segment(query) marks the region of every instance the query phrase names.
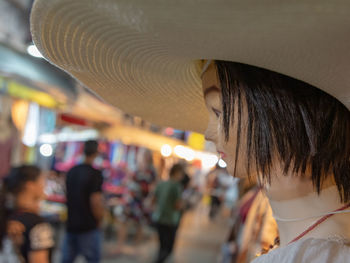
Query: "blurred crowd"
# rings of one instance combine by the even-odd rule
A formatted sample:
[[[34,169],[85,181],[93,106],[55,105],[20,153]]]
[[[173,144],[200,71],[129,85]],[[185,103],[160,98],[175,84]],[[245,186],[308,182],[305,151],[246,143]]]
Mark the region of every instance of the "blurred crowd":
[[[165,178],[160,178],[154,166],[151,151],[141,148],[136,157],[137,168],[132,172],[124,162],[107,178],[94,164],[99,154],[98,141],[87,141],[84,145],[84,157],[82,162],[72,167],[66,174],[55,171],[45,173],[35,166],[23,165],[12,169],[2,182],[1,199],[1,230],[2,250],[0,258],[6,258],[7,262],[53,262],[54,251],[59,251],[62,263],[74,262],[79,255],[84,257],[87,262],[101,262],[103,251],[111,256],[115,256],[132,253],[136,245],[146,241],[149,229],[156,233],[159,246],[158,251],[154,257],[154,262],[165,262],[173,252],[178,230],[181,225],[181,219],[186,212],[200,205],[208,207],[208,220],[214,222],[219,217],[230,218],[231,226],[228,232],[227,242],[223,244],[219,261],[223,263],[248,262],[255,258],[257,254],[269,250],[272,246],[277,245],[277,227],[267,200],[252,180],[240,181],[231,177],[226,170],[218,165],[205,175],[204,185],[198,181],[200,170],[183,161],[173,164],[168,171]],[[57,200],[65,203],[67,211],[64,217],[64,231],[46,215],[41,202],[64,191],[64,200]],[[105,240],[111,241],[106,249],[102,249]],[[61,232],[65,232],[60,239]]]

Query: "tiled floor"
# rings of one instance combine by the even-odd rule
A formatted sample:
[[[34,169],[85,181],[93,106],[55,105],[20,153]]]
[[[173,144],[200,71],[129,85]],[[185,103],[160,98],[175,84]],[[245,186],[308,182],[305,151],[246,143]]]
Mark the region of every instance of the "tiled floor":
[[[218,261],[221,245],[226,239],[228,232],[228,221],[222,217],[218,217],[214,222],[209,222],[206,209],[200,206],[198,209],[186,213],[183,218],[179,231],[174,254],[167,262],[172,263],[214,263]],[[108,255],[108,249],[114,244],[106,242],[104,245],[105,249],[102,263],[110,263],[114,262],[121,263],[152,263],[157,250],[157,239],[155,233],[151,233],[148,239],[140,245],[131,247],[129,255],[122,255],[116,256]],[[81,258],[77,263],[84,262]],[[56,261],[58,262],[59,255]]]

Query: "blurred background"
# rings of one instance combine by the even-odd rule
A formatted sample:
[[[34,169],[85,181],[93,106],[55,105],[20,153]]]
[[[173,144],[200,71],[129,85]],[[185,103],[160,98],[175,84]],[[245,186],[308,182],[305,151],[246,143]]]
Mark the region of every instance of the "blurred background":
[[[61,262],[63,239],[67,217],[65,176],[70,169],[84,160],[84,142],[90,140],[98,140],[99,154],[92,165],[103,173],[103,191],[105,214],[101,228],[103,233],[102,250],[102,262],[153,262],[157,254],[158,240],[154,224],[152,220],[154,190],[158,182],[169,180],[169,169],[175,164],[181,164],[184,169],[182,181],[183,186],[181,196],[183,203],[181,211],[182,216],[178,229],[174,252],[167,262],[249,262],[261,249],[270,245],[271,229],[266,231],[267,226],[274,228],[274,223],[269,221],[269,206],[254,182],[244,182],[227,175],[225,162],[219,159],[214,146],[207,142],[202,134],[177,130],[170,127],[158,127],[139,118],[128,115],[109,105],[65,73],[53,66],[44,59],[33,44],[29,28],[29,18],[33,0],[0,0],[0,178],[5,178],[11,167],[25,163],[39,166],[45,176],[45,200],[40,203],[40,214],[53,227],[55,243],[52,262]],[[140,179],[139,170],[145,165],[153,171],[151,177]],[[85,262],[83,258],[78,258],[76,262]]]

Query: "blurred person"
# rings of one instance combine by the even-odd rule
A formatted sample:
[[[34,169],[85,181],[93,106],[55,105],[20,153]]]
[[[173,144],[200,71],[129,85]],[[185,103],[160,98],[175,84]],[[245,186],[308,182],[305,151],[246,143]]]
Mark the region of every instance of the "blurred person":
[[[140,214],[134,213],[133,217],[138,224],[136,239],[137,242],[141,241],[143,232],[142,223],[146,222],[150,222],[150,218],[151,216],[150,212],[147,208],[147,203],[150,197],[150,192],[153,191],[157,177],[156,169],[154,168],[152,151],[145,148],[140,148],[137,157],[137,168],[132,179],[134,188],[132,189],[133,197],[133,205],[137,207],[140,211]]]
[[[126,254],[133,254],[134,250],[133,248],[129,247],[126,243],[128,237],[129,231],[132,227],[136,229],[136,241],[140,241],[142,233],[142,224],[144,216],[141,206],[141,200],[134,194],[139,192],[139,185],[132,180],[128,180],[126,183],[127,185],[127,189],[122,195],[118,202],[118,205],[113,211],[116,220],[117,228],[117,238],[116,247],[114,244],[111,248],[109,252],[111,255]]]
[[[222,179],[228,175],[226,171],[217,164],[214,170],[209,173],[208,176],[208,185],[210,196],[210,204],[209,219],[214,220],[221,208],[222,202],[224,198],[226,189],[225,190],[226,187],[223,181],[225,179]]]
[[[182,165],[183,169],[184,172],[181,181],[180,179],[180,183],[182,186],[183,190],[185,190],[189,187],[191,180],[191,178],[188,173],[188,164],[186,160],[182,159],[179,162],[180,165]]]
[[[94,161],[98,154],[98,141],[91,140],[86,142],[84,146],[85,162],[74,167],[67,173],[66,182],[68,216],[67,221],[67,231],[64,239],[62,255],[62,263],[72,263],[78,255],[82,255],[88,263],[95,263],[100,262],[101,255],[102,235],[99,228],[103,219],[104,211],[102,189],[103,178],[101,172],[92,166]]]
[[[51,262],[51,256],[54,245],[53,232],[51,226],[39,215],[40,211],[40,203],[45,197],[44,191],[45,179],[38,167],[29,165],[22,165],[11,169],[9,175],[4,178],[1,192],[0,211],[0,233],[1,249],[3,249],[6,236],[10,237],[17,253],[19,257],[20,262],[31,263],[47,263]]]
[[[184,190],[188,188],[191,180],[190,176],[186,173],[184,173],[184,175],[180,182]]]
[[[182,219],[185,213],[193,207],[196,203],[197,202],[195,190],[191,187],[191,178],[188,173],[188,164],[185,160],[181,160],[179,163],[182,165],[183,169],[183,175],[179,182],[181,186],[181,205],[179,222],[177,227],[179,228],[182,221]]]
[[[182,206],[180,220],[180,222],[183,215],[186,210],[190,209],[191,205],[191,197],[193,193],[191,187],[190,188],[191,178],[187,172],[188,170],[188,164],[185,160],[181,160],[179,163],[183,166],[183,170],[184,172],[180,182],[182,189]]]
[[[135,172],[134,179],[135,182],[140,185],[140,197],[146,198],[154,185],[155,181],[156,181],[157,175],[155,168],[154,168],[152,152],[148,149],[144,148],[141,148],[138,153],[137,156],[137,168]]]
[[[153,164],[153,159],[152,152],[148,149],[144,148],[140,148],[136,157],[136,169],[134,173],[128,171],[128,175],[126,179],[127,192],[123,196],[123,210],[122,215],[117,216],[117,224],[118,228],[117,239],[117,244],[116,248],[112,248],[110,252],[112,254],[132,254],[135,250],[127,246],[126,242],[129,230],[131,226],[137,229],[134,240],[135,243],[140,243],[143,237],[143,224],[150,221],[150,213],[146,204],[149,199],[149,195],[154,186],[157,176],[157,174]]]
[[[155,262],[160,263],[164,262],[172,252],[175,243],[176,235],[181,214],[180,212],[182,207],[181,202],[182,187],[180,183],[184,175],[184,170],[182,164],[175,164],[170,170],[169,176],[170,176],[169,180],[158,183],[155,190],[154,200],[155,204],[155,210],[152,217],[153,221],[156,225],[159,241],[159,247],[158,256]]]

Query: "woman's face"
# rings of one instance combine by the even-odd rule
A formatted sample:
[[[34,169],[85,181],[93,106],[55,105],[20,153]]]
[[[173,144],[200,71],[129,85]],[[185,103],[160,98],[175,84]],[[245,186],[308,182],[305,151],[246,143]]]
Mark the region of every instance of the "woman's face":
[[[241,142],[237,160],[237,167],[235,168],[238,122],[236,117],[230,127],[229,138],[227,142],[225,139],[224,130],[222,124],[222,120],[223,114],[221,96],[220,83],[216,73],[216,67],[212,63],[202,77],[202,83],[206,106],[209,112],[209,121],[205,135],[206,140],[211,141],[216,144],[216,148],[222,158],[227,164],[227,170],[230,174],[240,178],[244,178],[247,177],[247,163],[245,142],[247,125],[247,115],[242,109],[241,121],[242,123],[240,139]],[[236,111],[234,116],[237,116]]]

